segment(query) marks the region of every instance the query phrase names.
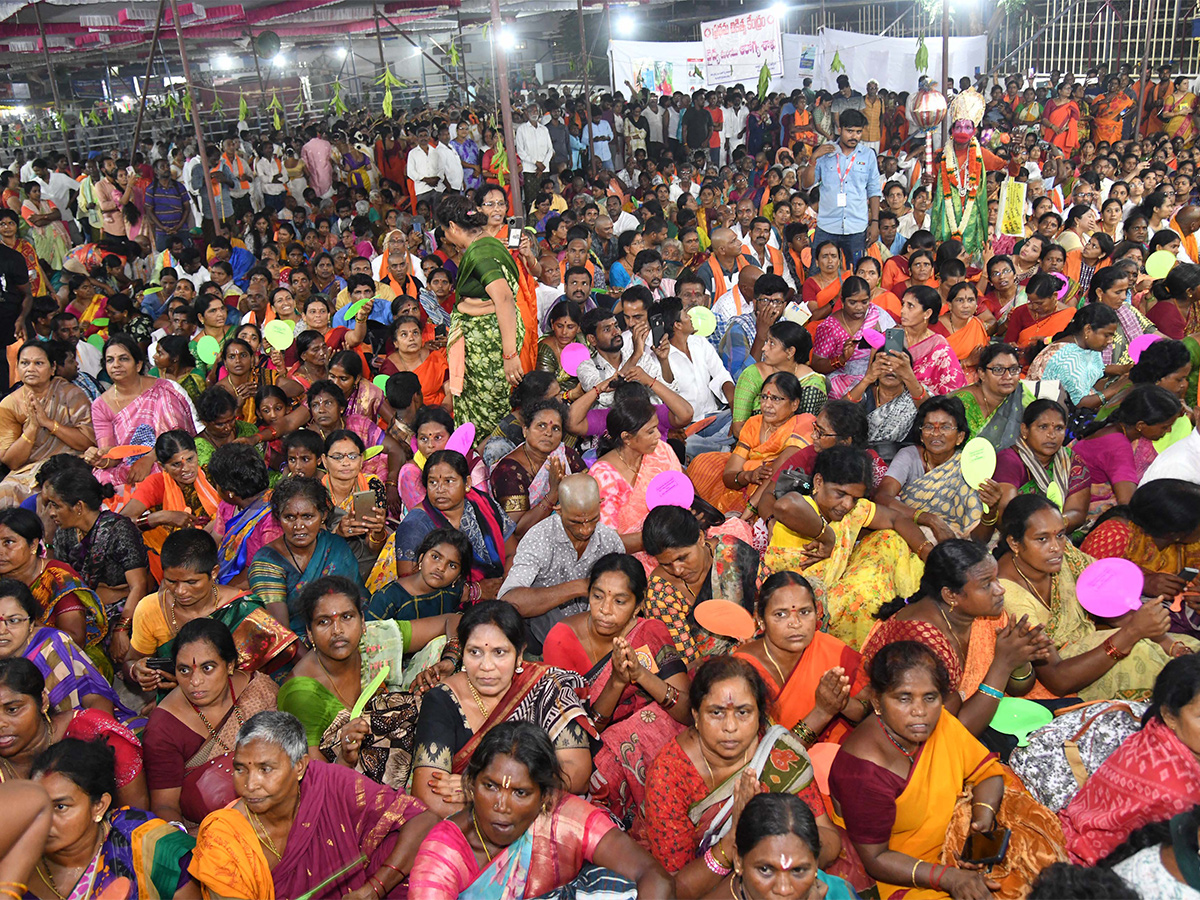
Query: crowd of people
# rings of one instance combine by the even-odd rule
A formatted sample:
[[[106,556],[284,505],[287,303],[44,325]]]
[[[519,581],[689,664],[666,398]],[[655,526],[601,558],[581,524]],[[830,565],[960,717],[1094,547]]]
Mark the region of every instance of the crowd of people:
[[[1169,69],[1139,85],[1125,67],[1110,75],[962,80],[950,106],[950,141],[930,172],[909,93],[867,88],[756,94],[739,85],[687,94],[522,94],[508,153],[484,110],[450,104],[380,122],[361,111],[293,133],[236,131],[206,151],[215,196],[209,198],[194,137],[156,134],[132,152],[17,159],[0,174],[0,319],[6,392],[0,411],[0,805],[0,896],[43,898],[728,898],[1200,898],[1200,433],[1195,430],[1200,365],[1200,263],[1191,92]],[[1127,559],[1142,573],[1142,603],[1102,614],[1080,581],[1097,559]],[[980,437],[995,451],[995,469],[973,478],[963,448]],[[1005,720],[1032,710],[1046,723],[1019,741]]]

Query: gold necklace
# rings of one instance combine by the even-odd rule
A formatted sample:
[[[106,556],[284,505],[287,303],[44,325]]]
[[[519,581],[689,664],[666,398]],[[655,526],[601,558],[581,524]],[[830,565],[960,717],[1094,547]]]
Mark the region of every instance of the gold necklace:
[[[489,714],[488,710],[481,696],[473,684],[469,676],[465,676],[468,684],[469,689],[483,716],[487,718]]]
[[[255,831],[256,835],[267,849],[276,856],[278,860],[281,860],[281,855],[266,829],[257,816],[247,806],[247,812],[252,822],[256,826]]]
[[[492,856],[487,846],[487,843],[483,837],[479,828],[477,819],[474,814],[474,810],[472,810],[471,817],[475,831],[487,858],[489,863],[492,861]]]
[[[39,862],[36,869],[40,878],[59,900],[66,900],[65,896],[59,891],[44,856]],[[86,872],[89,862],[83,866],[72,887],[72,892]],[[97,849],[92,858],[94,860],[107,835],[108,828],[106,824]]]
[[[968,653],[967,652],[961,641],[955,633],[946,613],[942,608],[940,603],[936,600],[932,600],[941,615],[947,627],[948,634],[953,638],[964,661]]]
[[[1051,603],[1042,598],[1040,593],[1030,580],[1023,572],[1014,560],[1013,565],[1014,570],[1019,574],[1029,588],[1031,592],[1036,598],[1040,602],[1048,609],[1052,609]],[[1053,581],[1051,581],[1051,592],[1053,588]]]
[[[338,700],[348,709],[352,709],[354,705],[353,701],[348,703],[339,691],[336,681],[324,665],[321,659],[321,655],[317,651],[316,656],[318,664],[328,679]]]
[[[781,667],[771,654],[769,647],[769,640],[764,633],[763,642],[763,646],[765,654],[780,676],[780,684],[781,690],[787,680]]]

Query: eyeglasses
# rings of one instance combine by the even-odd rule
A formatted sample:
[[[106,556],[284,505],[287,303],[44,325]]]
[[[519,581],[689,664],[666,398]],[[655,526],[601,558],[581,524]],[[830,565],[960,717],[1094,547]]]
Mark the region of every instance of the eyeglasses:
[[[958,430],[957,425],[953,424],[927,424],[921,426],[921,432],[929,434],[940,434],[952,432]]]
[[[760,396],[760,400],[774,402],[778,403],[782,402],[786,402],[788,398],[778,395],[763,393]],[[814,435],[816,431],[816,426],[814,426]]]
[[[996,366],[989,366],[984,369],[993,375],[998,377],[1006,374],[1011,375],[1018,375],[1021,371],[1021,365],[1006,366]]]
[[[348,453],[344,453],[328,454],[327,457],[330,461],[339,462],[343,461],[354,462],[360,460],[361,454],[357,452],[350,452]]]
[[[837,439],[841,437],[835,432],[827,431],[818,424],[814,423],[812,431],[815,440],[822,440],[826,438]]]
[[[502,208],[508,206],[508,202],[505,200],[498,200],[494,201],[486,201],[480,205],[484,208]]]
[[[0,616],[0,627],[16,628],[21,626],[30,621],[30,616],[25,616],[18,615],[6,617]]]

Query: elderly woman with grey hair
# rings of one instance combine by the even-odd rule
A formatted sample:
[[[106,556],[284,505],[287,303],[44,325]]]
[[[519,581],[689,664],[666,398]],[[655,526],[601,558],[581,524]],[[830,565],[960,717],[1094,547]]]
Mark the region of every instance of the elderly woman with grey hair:
[[[306,733],[298,719],[288,713],[267,710],[252,717],[239,728],[233,759],[233,778],[239,800],[230,807],[211,813],[201,825],[189,872],[206,890],[206,896],[233,898],[291,898],[307,894],[368,900],[407,895],[407,876],[422,840],[438,819],[416,799],[376,783],[346,767],[309,759]]]

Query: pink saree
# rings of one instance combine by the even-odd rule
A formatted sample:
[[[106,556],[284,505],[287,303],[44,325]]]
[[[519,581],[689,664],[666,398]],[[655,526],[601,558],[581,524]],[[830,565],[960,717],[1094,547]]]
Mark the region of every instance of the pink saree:
[[[156,379],[153,385],[120,411],[115,414],[102,395],[92,402],[92,417],[98,448],[103,451],[116,446],[137,445],[152,447],[158,435],[168,430],[179,429],[194,434],[195,428],[192,412],[185,395],[169,386],[165,379]],[[124,458],[119,466],[108,469],[95,469],[95,475],[101,482],[115,485],[128,484],[131,466],[140,456]],[[157,462],[151,471],[159,471]]]
[[[931,394],[944,395],[966,386],[966,378],[956,354],[945,338],[937,334],[932,334],[908,349],[913,359],[912,369],[917,379]]]

